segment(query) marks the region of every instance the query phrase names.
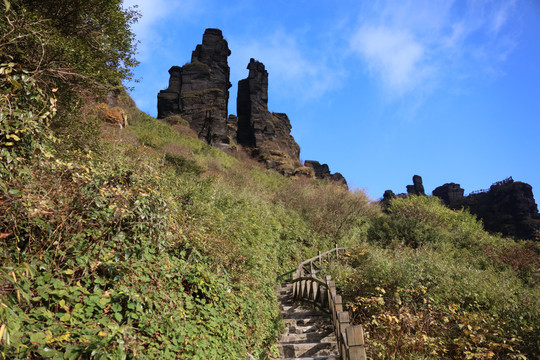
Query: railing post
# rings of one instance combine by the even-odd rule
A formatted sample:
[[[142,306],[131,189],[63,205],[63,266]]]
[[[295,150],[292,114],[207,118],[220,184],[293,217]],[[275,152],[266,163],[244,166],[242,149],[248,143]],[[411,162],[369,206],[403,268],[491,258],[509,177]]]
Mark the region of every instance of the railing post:
[[[336,312],[339,312],[343,311],[342,301],[342,297],[340,295],[336,295],[335,298],[335,304]]]
[[[338,319],[338,325],[336,329],[338,333],[337,335],[338,341],[338,346],[340,346],[342,358],[347,360],[346,351],[346,345],[347,341],[346,336],[346,329],[349,325],[349,315],[347,311],[337,311]]]
[[[364,343],[364,337],[363,328],[360,324],[359,326],[350,326],[346,328],[347,342],[349,347],[348,358],[350,360],[366,360],[367,358]]]
[[[335,243],[335,249],[336,255],[336,259],[339,259],[339,252],[338,245],[339,244]]]

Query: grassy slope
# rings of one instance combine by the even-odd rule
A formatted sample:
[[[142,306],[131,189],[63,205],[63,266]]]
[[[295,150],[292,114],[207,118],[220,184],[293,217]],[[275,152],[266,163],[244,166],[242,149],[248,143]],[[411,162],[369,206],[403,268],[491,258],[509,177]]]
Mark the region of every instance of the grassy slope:
[[[333,264],[329,270],[337,278],[355,322],[365,325],[370,345],[369,354],[372,359],[439,359],[444,358],[467,359],[535,359],[540,349],[540,245],[532,242],[519,242],[486,233],[472,215],[463,211],[452,211],[441,205],[437,198],[412,197],[408,199],[395,199],[391,205],[390,214],[372,221],[365,242],[352,249],[348,260],[341,264]]]
[[[293,268],[296,262],[336,243],[353,248],[346,263],[328,265],[346,297],[355,321],[367,326],[370,357],[383,359],[460,358],[483,359],[531,357],[539,347],[535,335],[539,328],[538,246],[488,235],[471,215],[446,209],[434,199],[416,198],[394,201],[390,215],[382,215],[361,191],[353,193],[327,183],[287,179],[256,164],[240,152],[234,158],[200,142],[185,125],[169,125],[139,112],[124,95],[120,99],[132,125],[122,130],[101,123],[90,113],[85,123],[88,128],[101,129],[100,145],[91,151],[64,150],[51,157],[39,155],[21,164],[18,174],[1,184],[0,204],[0,260],[0,323],[7,325],[0,351],[2,358],[133,358],[244,359],[247,351],[260,358],[268,358],[277,349],[273,346],[280,327],[274,289],[277,275]]]
[[[291,181],[246,159],[240,161],[195,139],[187,128],[180,126],[175,129],[138,111],[124,98],[124,107],[129,114],[131,126],[122,130],[106,125],[102,129],[103,140],[96,150],[88,152],[66,150],[51,157],[38,157],[26,163],[26,174],[6,183],[0,204],[2,231],[0,282],[2,286],[0,319],[7,327],[0,353],[3,358],[127,358],[244,359],[247,351],[263,359],[276,351],[274,344],[280,326],[274,290],[277,275],[290,269],[301,257],[313,254],[317,248],[331,247],[335,238],[330,234],[313,230],[310,214],[287,203],[282,192],[298,191]],[[372,211],[365,197],[333,190]],[[330,186],[322,183],[304,187],[326,191]],[[358,220],[348,221],[349,229],[363,224]],[[307,197],[318,197],[314,189]]]

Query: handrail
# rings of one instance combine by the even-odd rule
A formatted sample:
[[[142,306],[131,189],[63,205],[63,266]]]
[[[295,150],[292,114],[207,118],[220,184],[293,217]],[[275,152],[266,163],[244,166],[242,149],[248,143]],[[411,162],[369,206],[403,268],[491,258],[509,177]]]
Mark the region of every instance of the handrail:
[[[365,348],[363,329],[362,325],[351,326],[348,311],[343,311],[342,297],[337,295],[335,283],[328,274],[323,281],[315,275],[321,270],[323,257],[335,253],[337,258],[339,255],[339,250],[346,250],[346,248],[338,248],[337,243],[335,248],[323,253],[319,252],[319,255],[302,262],[298,266],[296,272],[293,276],[293,298],[305,301],[309,301],[324,311],[330,314],[336,337],[340,354],[341,360],[367,360]],[[315,261],[319,262],[318,266]]]
[[[347,250],[347,248],[339,248],[336,243],[335,248],[334,248],[330,250],[323,253],[320,252],[320,250],[318,255],[304,261],[299,264],[302,265],[303,265],[316,260],[323,256],[329,255],[330,254],[334,252],[338,253],[340,249],[341,250]]]

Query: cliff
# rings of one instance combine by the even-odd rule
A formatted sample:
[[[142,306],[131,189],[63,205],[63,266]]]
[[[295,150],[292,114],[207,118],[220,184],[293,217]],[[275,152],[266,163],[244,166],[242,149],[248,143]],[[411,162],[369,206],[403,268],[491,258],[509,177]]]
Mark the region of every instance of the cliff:
[[[522,182],[515,182],[511,177],[493,184],[489,189],[477,191],[464,197],[464,190],[457,183],[447,183],[434,189],[432,194],[440,199],[448,208],[457,209],[465,208],[482,220],[487,231],[523,239],[540,240],[540,215],[530,185]],[[421,176],[415,175],[413,179],[414,185],[407,185],[408,195],[424,195],[424,191]],[[396,197],[391,190],[386,190],[381,203],[383,210],[387,208],[391,200]],[[397,196],[402,198],[406,194],[401,194]]]
[[[237,106],[238,120],[237,142],[250,152],[258,160],[265,163],[268,168],[274,169],[287,176],[292,176],[297,168],[302,167],[299,158],[300,148],[290,133],[292,128],[290,121],[287,115],[283,113],[271,113],[268,109],[268,74],[263,63],[256,61],[252,58],[247,67],[249,73],[247,78],[239,81],[238,86]]]

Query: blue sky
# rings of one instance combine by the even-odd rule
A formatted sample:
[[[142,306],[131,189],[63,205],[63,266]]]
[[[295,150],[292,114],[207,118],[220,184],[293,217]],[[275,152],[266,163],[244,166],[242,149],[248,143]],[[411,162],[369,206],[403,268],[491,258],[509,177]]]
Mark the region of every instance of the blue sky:
[[[125,6],[138,4],[142,17],[133,29],[140,41],[138,58],[141,63],[135,72],[140,81],[131,94],[141,110],[155,116],[157,112],[157,93],[167,87],[169,67],[188,63],[195,45],[201,43],[203,31],[208,27],[221,28],[232,52],[228,62],[231,68],[230,113],[236,113],[237,82],[247,76],[246,66],[252,57],[264,63],[269,73],[269,111],[288,113],[293,127],[292,134],[301,146],[301,160],[316,160],[329,165],[332,172],[342,172],[351,188],[365,189],[371,198],[380,198],[386,188],[400,194],[415,174],[422,175],[427,193],[447,182],[460,183],[466,193],[486,187],[509,176],[532,185],[538,203],[540,191],[540,1],[534,0],[386,0],[356,1],[294,0],[253,1],[219,0],[125,0]]]

